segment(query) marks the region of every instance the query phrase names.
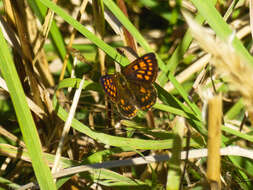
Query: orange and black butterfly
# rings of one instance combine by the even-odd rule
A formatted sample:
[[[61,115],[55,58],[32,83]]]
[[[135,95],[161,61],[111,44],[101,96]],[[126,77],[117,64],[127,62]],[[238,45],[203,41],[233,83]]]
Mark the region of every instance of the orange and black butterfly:
[[[146,111],[154,105],[156,101],[157,95],[156,89],[154,88],[153,84],[156,79],[158,71],[158,66],[156,58],[154,53],[149,53],[138,58],[130,64],[122,69],[121,73],[116,73],[112,75],[108,75],[102,76],[100,80],[104,90],[109,97],[112,102],[116,104],[118,110],[121,115],[127,118],[132,118],[136,116],[137,112],[137,107],[142,110]]]

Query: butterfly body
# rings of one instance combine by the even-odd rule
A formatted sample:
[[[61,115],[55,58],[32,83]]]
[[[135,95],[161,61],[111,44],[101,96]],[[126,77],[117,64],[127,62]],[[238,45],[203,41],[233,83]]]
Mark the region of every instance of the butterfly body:
[[[158,70],[157,61],[153,53],[148,53],[137,59],[122,69],[121,73],[116,73],[112,75],[105,75],[101,77],[101,83],[105,92],[109,97],[111,101],[117,105],[118,110],[120,114],[127,118],[131,118],[137,115],[137,107],[140,109],[145,111],[151,108],[156,102],[157,94],[153,84],[156,79]]]

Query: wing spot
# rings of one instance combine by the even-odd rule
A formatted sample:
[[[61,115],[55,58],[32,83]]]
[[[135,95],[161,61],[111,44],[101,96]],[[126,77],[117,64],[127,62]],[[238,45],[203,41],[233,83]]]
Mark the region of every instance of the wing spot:
[[[152,72],[150,71],[147,72],[148,75],[152,75]]]
[[[146,89],[142,87],[140,89],[141,94],[142,93],[146,93]]]
[[[140,68],[144,68],[146,65],[142,60],[139,64],[140,66]]]
[[[135,71],[139,69],[138,65],[134,65],[133,68]]]
[[[123,106],[125,103],[124,99],[121,99],[120,101]]]
[[[138,73],[145,74],[145,71],[143,70],[138,70]]]
[[[131,106],[128,106],[127,109],[130,110],[131,108]]]
[[[153,61],[150,59],[145,60],[149,63]]]
[[[137,110],[136,109],[132,111],[134,112],[128,114],[129,119],[130,118],[136,115]]]
[[[147,81],[151,78],[149,76],[145,75],[144,77]]]
[[[141,99],[141,102],[144,102],[145,100],[145,98],[143,96]]]
[[[123,106],[123,109],[126,111],[128,111],[128,107],[127,106]]]
[[[145,56],[144,59],[148,60],[149,58],[149,56]]]
[[[137,113],[137,109],[135,109],[132,114],[135,115]]]
[[[138,79],[143,79],[143,76],[140,74],[138,74],[136,75]]]

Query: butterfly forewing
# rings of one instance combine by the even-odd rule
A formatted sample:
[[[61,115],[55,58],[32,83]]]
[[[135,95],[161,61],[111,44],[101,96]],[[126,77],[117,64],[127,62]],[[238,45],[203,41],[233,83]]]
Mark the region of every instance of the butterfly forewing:
[[[122,72],[126,79],[130,81],[137,81],[138,83],[143,82],[148,83],[152,83],[156,80],[158,69],[157,61],[154,53],[150,53],[143,55],[143,56],[136,59],[135,61],[123,68]]]

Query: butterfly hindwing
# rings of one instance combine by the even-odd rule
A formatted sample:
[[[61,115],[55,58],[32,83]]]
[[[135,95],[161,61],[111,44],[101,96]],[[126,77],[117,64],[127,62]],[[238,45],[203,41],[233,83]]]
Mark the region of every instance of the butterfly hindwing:
[[[129,88],[128,83],[125,78],[125,77],[118,73],[117,72],[118,83],[117,88],[118,86],[118,95],[117,106],[119,113],[123,116],[127,118],[132,118],[136,115],[137,111],[137,109],[134,103],[134,99],[135,99],[133,94]]]
[[[157,98],[157,94],[156,90],[152,84],[144,84],[134,83],[130,83],[130,89],[134,92],[135,96],[135,103],[137,106],[139,108],[144,111],[146,111],[152,107],[155,103]]]
[[[134,102],[132,98],[129,98],[126,93],[124,94],[122,94],[121,98],[118,100],[117,105],[118,110],[121,115],[127,118],[134,118],[132,117],[136,116],[137,112],[137,108],[136,107],[133,103]]]
[[[125,76],[127,80],[132,81],[143,82],[148,83],[152,83],[156,80],[158,69],[157,61],[154,53],[150,53],[143,55],[144,56],[138,58],[130,64],[123,68],[122,71],[123,75]]]

